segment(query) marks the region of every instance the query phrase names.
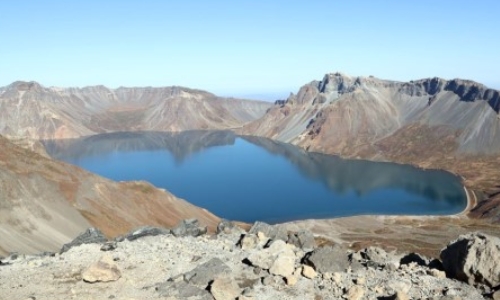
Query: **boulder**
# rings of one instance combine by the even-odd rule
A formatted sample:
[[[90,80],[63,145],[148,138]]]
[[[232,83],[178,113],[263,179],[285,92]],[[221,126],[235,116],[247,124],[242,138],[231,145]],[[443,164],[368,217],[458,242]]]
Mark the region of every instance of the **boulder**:
[[[184,280],[188,283],[206,288],[210,282],[211,282],[220,275],[227,274],[231,272],[230,268],[221,260],[218,258],[212,258],[212,259],[198,266],[194,269],[184,274]]]
[[[261,232],[265,234],[269,239],[274,240],[281,240],[286,242],[288,239],[288,233],[284,225],[270,225],[266,223],[257,221],[258,222],[255,222],[251,228],[248,233],[255,234],[259,232]]]
[[[238,285],[232,278],[225,276],[221,276],[216,278],[213,282],[210,287],[210,291],[213,297],[217,300],[233,300],[240,295],[240,289]]]
[[[172,232],[168,229],[160,227],[147,226],[143,226],[135,229],[124,235],[123,238],[129,241],[131,241],[147,236],[149,236],[166,235],[171,233]]]
[[[67,251],[73,247],[75,247],[83,244],[98,243],[103,243],[107,241],[109,241],[108,240],[100,230],[96,228],[88,228],[86,231],[77,236],[74,240],[69,243],[63,245],[62,249],[60,251],[61,254]]]
[[[262,283],[264,286],[268,286],[272,287],[276,289],[280,289],[284,287],[285,285],[285,281],[283,277],[272,275],[268,275],[270,276],[267,276],[262,279]]]
[[[238,244],[239,244],[242,249],[247,251],[256,248],[260,243],[260,241],[257,235],[255,234],[245,234],[240,240]]]
[[[336,246],[327,246],[318,248],[311,252],[307,254],[304,258],[304,263],[314,268],[318,272],[323,273],[327,272],[331,273],[338,272],[344,272],[349,266],[349,262],[347,254],[345,249],[339,246],[335,245]]]
[[[364,293],[365,295],[365,290],[361,287],[356,285],[349,288],[344,296],[344,298],[348,299],[349,300],[358,300],[363,299]]]
[[[234,222],[224,219],[222,219],[217,226],[216,231],[216,235],[223,234],[230,234],[234,233],[241,234],[245,233],[245,230],[237,226]]]
[[[89,283],[100,282],[116,281],[121,277],[121,273],[116,264],[113,260],[111,256],[105,255],[98,261],[90,266],[82,272],[82,278],[84,281]]]
[[[208,300],[213,300],[213,298],[209,292],[205,289],[190,284],[184,281],[174,281],[170,280],[156,286],[155,289],[159,294],[160,297],[170,299],[185,299]]]
[[[280,276],[285,277],[292,275],[295,269],[295,263],[296,257],[294,252],[292,249],[285,245],[285,247],[278,250],[279,252],[274,252],[275,259],[270,268],[269,271],[271,274]]]
[[[500,300],[500,290],[497,291],[492,294],[492,299],[495,300]]]
[[[384,249],[377,247],[369,247],[365,249],[361,252],[362,259],[363,258],[373,262],[380,266],[384,266],[387,262],[388,257],[387,253]]]
[[[116,249],[117,247],[117,243],[114,241],[109,241],[111,242],[107,242],[99,249],[102,251],[112,251]]]
[[[292,247],[292,245],[287,245],[283,240],[278,240],[273,242],[270,247],[251,253],[247,260],[254,266],[264,269],[268,270],[271,274],[280,276],[285,277],[292,275],[295,268],[295,263],[296,257]]]
[[[302,269],[302,275],[307,278],[312,279],[314,279],[317,275],[316,271],[311,267],[307,265],[304,265]]]
[[[185,219],[187,220],[182,220],[176,227],[171,230],[172,234],[177,237],[190,236],[196,237],[207,233],[207,227],[201,227],[198,220],[196,219]]]
[[[448,277],[457,279],[468,283],[472,285],[477,286],[484,284],[490,287],[496,287],[500,286],[500,238],[494,237],[481,233],[471,233],[469,234],[460,236],[457,240],[451,242],[442,250],[440,255],[444,269]]]
[[[306,252],[310,252],[311,251],[316,247],[316,243],[314,237],[314,236],[310,231],[306,230],[295,233],[290,233],[288,237],[288,244],[292,244]]]

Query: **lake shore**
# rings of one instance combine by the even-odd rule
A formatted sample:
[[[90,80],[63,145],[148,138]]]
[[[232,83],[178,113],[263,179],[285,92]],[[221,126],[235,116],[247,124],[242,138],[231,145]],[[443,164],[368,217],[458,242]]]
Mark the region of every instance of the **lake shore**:
[[[467,205],[464,210],[456,214],[444,216],[437,216],[425,215],[421,216],[403,215],[365,215],[325,219],[314,219],[295,221],[283,223],[290,230],[296,230],[307,229],[313,232],[317,238],[325,243],[341,244],[357,250],[370,246],[378,246],[390,251],[410,251],[420,253],[432,257],[438,257],[441,249],[451,240],[456,239],[459,235],[474,231],[481,231],[496,236],[500,236],[500,226],[489,222],[485,220],[468,218],[467,214],[477,203],[477,198],[473,190],[464,187],[467,198]]]

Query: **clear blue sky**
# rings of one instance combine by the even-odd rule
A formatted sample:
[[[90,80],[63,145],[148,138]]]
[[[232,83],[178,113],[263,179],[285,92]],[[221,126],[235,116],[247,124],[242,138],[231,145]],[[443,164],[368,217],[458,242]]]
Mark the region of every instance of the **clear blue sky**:
[[[407,80],[436,76],[447,78],[461,77],[478,81],[495,88],[500,88],[500,0],[456,1],[447,0],[327,1],[262,0],[136,1],[31,1],[15,0],[2,3],[0,10],[0,87],[17,80],[35,80],[47,86],[80,86],[102,84],[110,87],[127,86],[155,86],[178,85],[204,89],[223,95],[265,95],[270,98],[297,91],[300,86],[314,79],[321,79],[325,73],[339,71],[352,75],[375,76],[388,79]]]

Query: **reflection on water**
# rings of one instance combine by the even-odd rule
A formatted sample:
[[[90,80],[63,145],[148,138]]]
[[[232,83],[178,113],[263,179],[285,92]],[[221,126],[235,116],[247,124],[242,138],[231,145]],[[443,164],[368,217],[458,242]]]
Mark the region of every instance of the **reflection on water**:
[[[106,134],[79,139],[50,141],[44,141],[48,153],[55,158],[69,162],[115,180],[146,180],[175,194],[226,218],[251,222],[258,220],[273,222],[307,218],[322,218],[363,214],[451,214],[462,210],[466,204],[465,194],[460,182],[455,176],[443,171],[425,171],[406,165],[342,159],[335,156],[306,152],[294,146],[258,137],[239,137],[228,131],[190,131],[179,133],[144,132]]]
[[[68,160],[87,157],[104,155],[111,152],[124,152],[145,151],[166,150],[170,152],[179,163],[192,154],[203,150],[210,147],[219,146],[230,145],[234,144],[236,137],[231,131],[186,131],[181,133],[149,132],[124,132],[103,134],[77,139],[53,140],[42,141],[48,153],[54,158],[61,160]]]
[[[422,195],[430,200],[441,201],[446,201],[459,204],[463,204],[464,198],[460,182],[453,176],[447,172],[433,170],[423,171],[412,166],[392,163],[384,163],[361,160],[347,160],[336,156],[307,152],[295,146],[263,138],[245,136],[244,139],[267,150],[272,153],[286,157],[292,163],[297,166],[304,175],[322,182],[331,189],[340,194],[354,190],[360,196],[367,194],[372,190],[381,188],[398,189],[403,189],[410,193]]]

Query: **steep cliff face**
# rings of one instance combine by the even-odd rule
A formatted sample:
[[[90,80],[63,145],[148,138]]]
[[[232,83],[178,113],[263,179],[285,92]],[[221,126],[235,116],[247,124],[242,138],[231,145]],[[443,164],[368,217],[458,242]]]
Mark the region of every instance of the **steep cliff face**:
[[[449,81],[438,78],[425,79],[406,83],[383,80],[371,77],[351,77],[338,73],[325,75],[322,81],[314,81],[302,87],[296,95],[292,95],[285,101],[278,101],[264,117],[245,126],[240,132],[244,134],[265,136],[292,143],[329,153],[336,153],[352,156],[363,154],[367,151],[375,153],[377,149],[376,144],[400,130],[405,130],[416,125],[423,128],[439,129],[443,138],[453,134],[454,149],[451,153],[476,154],[493,154],[500,153],[500,121],[498,114],[500,103],[500,93],[475,82],[457,79]]]
[[[0,90],[0,133],[8,137],[26,137],[34,139],[47,139],[72,138],[107,132],[147,130],[164,131],[177,131],[201,129],[223,129],[240,127],[244,124],[262,116],[271,104],[266,102],[224,98],[218,97],[208,92],[179,87],[154,88],[150,87],[109,89],[103,86],[96,86],[80,88],[46,88],[35,82],[16,82]]]
[[[17,146],[0,136],[0,236],[0,252],[18,251],[25,252],[33,252],[60,249],[61,245],[91,226],[97,227],[110,237],[125,233],[133,228],[144,224],[173,226],[183,219],[195,217],[213,229],[219,219],[207,211],[154,187],[146,182],[114,182],[89,173],[74,166],[52,160],[29,150]]]

